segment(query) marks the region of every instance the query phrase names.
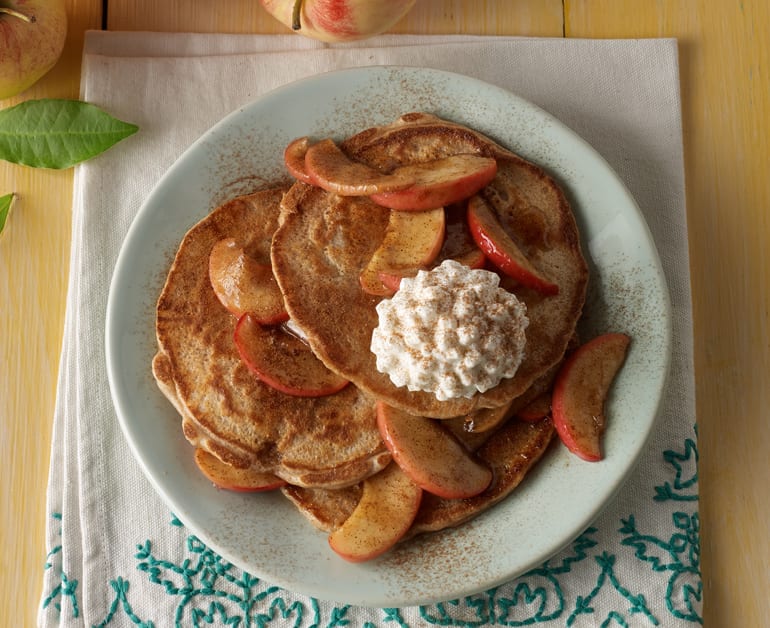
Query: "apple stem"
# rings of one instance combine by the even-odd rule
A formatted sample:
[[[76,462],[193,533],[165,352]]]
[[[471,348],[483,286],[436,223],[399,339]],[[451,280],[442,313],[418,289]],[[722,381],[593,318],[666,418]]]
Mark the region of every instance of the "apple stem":
[[[36,21],[36,17],[33,15],[29,16],[16,10],[10,8],[4,7],[0,7],[0,14],[6,14],[23,20],[29,23],[33,23]]]
[[[300,18],[303,0],[295,0],[292,13],[292,29],[296,31],[301,30],[301,23]]]

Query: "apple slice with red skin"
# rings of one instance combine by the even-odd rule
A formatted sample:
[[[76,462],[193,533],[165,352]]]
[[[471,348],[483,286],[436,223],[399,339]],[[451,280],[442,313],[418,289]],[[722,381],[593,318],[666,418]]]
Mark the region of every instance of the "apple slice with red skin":
[[[437,256],[432,261],[432,265],[436,265],[447,259],[452,259],[471,268],[483,268],[486,258],[483,253],[476,245],[470,236],[465,215],[466,210],[464,205],[454,205],[444,209],[444,220],[445,224],[443,242]],[[428,269],[430,263],[420,265],[416,264],[411,267],[395,268],[388,268],[379,271],[379,279],[389,290],[391,295],[399,289],[401,279],[405,277],[414,277],[419,270]],[[414,212],[392,212],[392,216],[409,216]]]
[[[346,521],[329,536],[328,541],[331,548],[343,558],[351,562],[361,562],[373,559],[389,550],[401,539],[411,526],[418,512],[423,492],[401,469],[397,464],[391,462],[386,468],[364,480],[361,498],[353,511]]]
[[[622,333],[608,333],[598,336],[577,348],[564,362],[556,376],[552,398],[552,415],[557,433],[567,448],[586,461],[598,461],[603,459],[602,440],[606,425],[604,410],[605,401],[616,375],[624,362],[630,342],[630,337]]]
[[[440,251],[444,240],[445,216],[443,208],[418,212],[391,212],[383,240],[361,273],[359,278],[362,289],[369,294],[386,296],[395,293],[381,281],[381,273],[388,275],[399,275],[401,269],[408,272],[412,269],[425,267],[434,261]]]
[[[494,158],[471,154],[459,154],[440,159],[402,166],[393,171],[392,175],[414,180],[413,184],[406,188],[393,191],[377,191],[369,196],[377,204],[396,210],[422,210],[445,206],[461,201],[476,193],[495,178],[497,171],[497,164]]]
[[[353,161],[330,139],[324,139],[308,147],[305,154],[305,171],[314,185],[341,196],[367,196],[377,192],[383,192],[401,189],[412,185],[414,178],[396,171],[390,174],[383,173],[362,163]]]
[[[234,238],[227,238],[217,242],[212,248],[209,258],[209,279],[215,294],[224,307],[239,319],[244,313],[250,313],[261,324],[273,324],[286,321],[289,317],[285,307],[283,296],[273,274],[270,264],[261,264],[241,247]]]
[[[467,215],[470,232],[477,245],[491,262],[503,272],[524,286],[532,288],[545,295],[553,295],[558,294],[558,286],[545,277],[529,260],[514,241],[506,232],[492,210],[481,196],[475,195],[469,200]]]
[[[434,419],[411,415],[380,401],[376,405],[377,422],[381,437],[396,462],[413,481],[424,490],[440,497],[451,499],[472,497],[481,493],[488,487],[492,479],[492,470],[465,448],[450,432]]]
[[[218,488],[238,492],[260,492],[274,490],[285,485],[286,481],[273,474],[246,469],[239,469],[225,463],[212,454],[200,448],[196,448],[194,456],[195,463],[204,476]]]
[[[305,158],[310,142],[308,136],[305,136],[295,139],[287,145],[284,151],[284,162],[287,169],[294,178],[306,184],[313,184],[313,180],[307,172],[305,166]]]
[[[248,368],[264,383],[288,395],[306,397],[315,397],[333,394],[341,390],[348,384],[348,380],[331,371],[316,357],[308,346],[297,336],[287,331],[281,326],[262,326],[248,312],[237,321],[234,334],[234,341],[241,358]]]

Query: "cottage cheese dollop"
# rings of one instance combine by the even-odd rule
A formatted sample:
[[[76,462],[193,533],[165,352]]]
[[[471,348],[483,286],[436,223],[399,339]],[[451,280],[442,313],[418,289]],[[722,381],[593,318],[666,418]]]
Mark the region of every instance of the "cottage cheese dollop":
[[[502,379],[514,376],[524,356],[525,332],[528,325],[526,306],[512,294],[499,287],[499,277],[493,272],[469,268],[453,260],[447,260],[431,271],[419,271],[416,277],[402,279],[399,289],[392,298],[382,300],[377,306],[379,322],[372,335],[371,350],[376,356],[376,368],[387,375],[396,386],[405,386],[411,391],[426,391],[434,394],[438,400],[468,397],[496,386]]]

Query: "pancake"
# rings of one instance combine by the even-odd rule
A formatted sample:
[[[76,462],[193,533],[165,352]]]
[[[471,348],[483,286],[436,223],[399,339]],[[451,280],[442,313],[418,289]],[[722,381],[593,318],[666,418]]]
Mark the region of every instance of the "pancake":
[[[439,402],[433,394],[394,386],[387,375],[377,371],[375,355],[370,351],[371,333],[379,322],[375,308],[380,298],[362,292],[358,276],[383,239],[390,210],[377,205],[366,197],[341,197],[305,183],[295,183],[283,199],[280,225],[274,236],[270,255],[291,319],[304,331],[315,354],[332,370],[338,372],[367,393],[409,413],[437,418],[448,418],[466,414],[477,408],[501,406],[524,393],[533,382],[561,359],[583,309],[588,275],[587,266],[582,254],[575,219],[560,187],[543,169],[519,157],[479,133],[429,115],[417,113],[404,116],[390,125],[366,130],[341,143],[341,148],[352,158],[385,172],[404,164],[430,160],[461,153],[476,153],[495,157],[498,164],[498,176],[479,193],[497,215],[505,229],[532,262],[559,287],[558,295],[546,296],[513,284],[509,289],[527,304],[529,322],[525,357],[515,376],[485,392]]]
[[[514,419],[509,421],[479,446],[476,452],[478,456],[489,464],[493,471],[493,482],[484,492],[471,498],[463,499],[446,499],[424,492],[419,511],[411,527],[402,541],[422,533],[433,532],[459,525],[475,517],[506,498],[524,479],[526,475],[540,460],[553,440],[555,434],[552,419],[546,418],[536,423],[528,423]],[[309,489],[290,487],[281,489],[284,494],[313,525],[326,532],[331,532],[341,526],[354,510],[361,495],[360,485],[339,490]]]
[[[213,244],[226,237],[236,237],[255,258],[267,263],[272,235],[278,224],[279,205],[286,188],[273,188],[235,199],[217,208],[189,231],[181,242],[157,304],[156,331],[159,349],[153,363],[153,371],[160,388],[182,416],[184,436],[195,446],[203,448],[232,466],[273,473],[291,484],[337,488],[354,484],[384,467],[391,460],[377,430],[373,399],[351,384],[333,395],[318,397],[298,397],[285,394],[262,383],[241,361],[233,340],[236,319],[220,303],[211,287],[208,274],[208,258]]]

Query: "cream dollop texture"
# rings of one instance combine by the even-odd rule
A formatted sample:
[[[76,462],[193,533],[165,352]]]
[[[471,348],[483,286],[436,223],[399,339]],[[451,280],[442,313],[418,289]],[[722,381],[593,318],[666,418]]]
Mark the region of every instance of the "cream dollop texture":
[[[479,269],[471,269],[453,260],[447,260],[430,271],[419,271],[415,278],[402,278],[399,290],[392,298],[382,300],[377,306],[379,322],[372,335],[371,350],[376,356],[376,366],[379,371],[388,375],[394,385],[413,391],[426,391],[434,394],[438,400],[468,397],[496,386],[502,379],[514,376],[524,356],[528,321],[525,305],[512,294],[499,287],[499,277],[495,273]]]

